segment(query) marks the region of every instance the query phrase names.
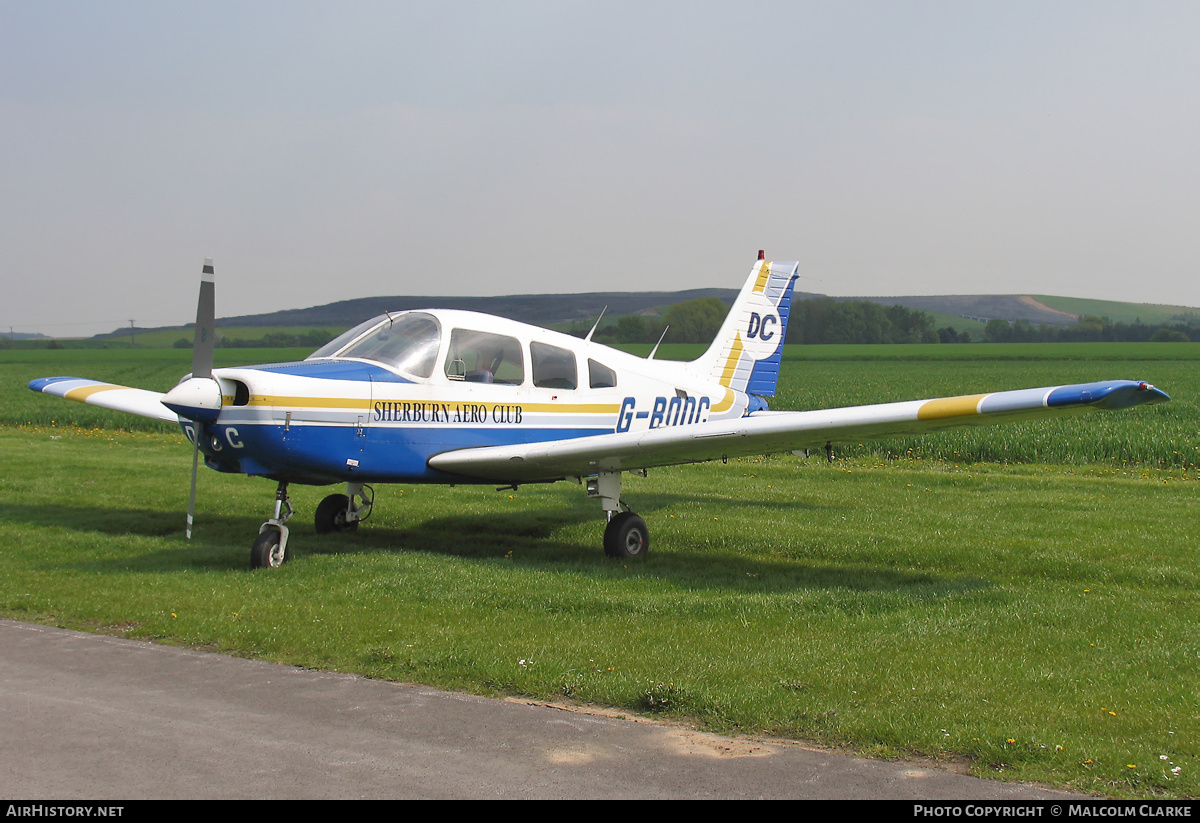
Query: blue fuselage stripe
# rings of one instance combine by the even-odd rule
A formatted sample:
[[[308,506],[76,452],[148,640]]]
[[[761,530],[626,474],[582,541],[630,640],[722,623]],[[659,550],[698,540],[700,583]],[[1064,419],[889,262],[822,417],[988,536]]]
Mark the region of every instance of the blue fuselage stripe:
[[[446,451],[483,446],[510,445],[563,440],[611,433],[612,428],[499,428],[490,427],[456,428],[441,426],[374,426],[360,429],[342,425],[327,426],[245,423],[204,426],[201,441],[209,467],[222,471],[261,475],[307,483],[361,482],[390,483],[446,482],[457,477],[428,468],[429,457]]]

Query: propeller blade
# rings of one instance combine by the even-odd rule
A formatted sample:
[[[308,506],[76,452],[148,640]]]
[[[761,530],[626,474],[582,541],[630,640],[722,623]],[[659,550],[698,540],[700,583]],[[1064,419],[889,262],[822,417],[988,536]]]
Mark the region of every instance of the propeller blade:
[[[198,301],[193,352],[192,376],[202,378],[211,377],[214,354],[215,338],[215,288],[213,260],[207,257],[204,262]]]
[[[194,520],[198,476],[200,425],[202,419],[215,418],[220,408],[220,388],[212,378],[215,341],[215,278],[212,258],[205,258],[198,299],[193,348],[192,379],[176,389],[185,392],[190,391],[190,395],[181,406],[177,404],[174,410],[193,419],[196,423],[193,432],[193,461],[186,527],[186,538],[191,540]]]
[[[199,422],[214,423],[220,412],[222,401],[220,385],[212,373],[215,343],[215,289],[212,259],[205,258],[198,301],[193,352],[192,377],[181,382],[163,396],[161,402],[177,414],[187,419]]]

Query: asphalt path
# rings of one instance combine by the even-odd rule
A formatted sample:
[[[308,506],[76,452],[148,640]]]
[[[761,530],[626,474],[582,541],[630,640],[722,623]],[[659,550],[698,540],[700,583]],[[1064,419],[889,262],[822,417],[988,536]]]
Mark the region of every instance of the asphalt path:
[[[764,798],[942,800],[1047,800],[1077,797],[1037,787],[974,778],[924,764],[865,760],[784,741],[724,738],[666,724],[521,701],[481,698],[126,639],[0,620],[0,797],[28,800],[439,798],[443,799],[547,799]]]

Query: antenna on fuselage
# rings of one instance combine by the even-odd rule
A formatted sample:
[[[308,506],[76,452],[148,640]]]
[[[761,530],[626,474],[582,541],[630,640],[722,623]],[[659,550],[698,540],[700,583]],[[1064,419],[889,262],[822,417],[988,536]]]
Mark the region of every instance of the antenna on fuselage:
[[[654,356],[666,335],[666,334],[670,327],[668,326],[664,327],[662,334],[649,355],[648,354],[647,360],[652,360]]]
[[[593,335],[596,331],[608,307],[607,304],[602,310],[594,325],[584,338],[585,342],[591,341]]]

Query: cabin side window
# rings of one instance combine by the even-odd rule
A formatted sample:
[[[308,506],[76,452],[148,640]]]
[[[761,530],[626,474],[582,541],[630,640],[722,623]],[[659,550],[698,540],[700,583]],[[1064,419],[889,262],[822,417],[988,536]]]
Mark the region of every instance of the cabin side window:
[[[616,374],[613,370],[595,360],[589,359],[588,362],[590,382],[590,388],[594,389],[603,388],[614,388],[617,384]]]
[[[458,381],[518,385],[524,381],[524,371],[522,349],[518,340],[507,336],[465,329],[455,329],[452,333],[445,366],[445,373],[448,379]]]
[[[565,389],[574,390],[577,386],[577,369],[574,353],[569,350],[534,341],[530,346],[534,385],[540,388]]]

